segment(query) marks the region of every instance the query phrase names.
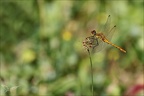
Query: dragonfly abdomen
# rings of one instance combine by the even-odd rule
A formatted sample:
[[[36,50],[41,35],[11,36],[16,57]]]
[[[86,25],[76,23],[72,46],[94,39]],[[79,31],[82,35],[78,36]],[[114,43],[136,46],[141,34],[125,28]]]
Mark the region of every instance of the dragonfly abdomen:
[[[105,39],[101,39],[108,44],[112,45],[113,46],[123,52],[126,53],[126,51],[120,47],[112,43]]]

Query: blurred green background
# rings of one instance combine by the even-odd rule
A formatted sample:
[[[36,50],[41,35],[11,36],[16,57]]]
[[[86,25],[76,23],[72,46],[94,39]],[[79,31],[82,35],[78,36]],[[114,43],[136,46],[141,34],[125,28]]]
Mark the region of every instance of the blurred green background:
[[[144,13],[143,0],[122,0],[118,1],[114,0],[92,1],[83,0],[80,1],[72,0],[12,0],[0,0],[0,96],[92,96],[91,89],[91,73],[90,66],[89,57],[82,45],[82,41],[93,28],[98,29],[105,23],[108,15],[111,15],[111,25],[117,25],[116,31],[111,41],[115,44],[124,48],[127,52],[126,54],[111,46],[106,48],[102,51],[93,55],[92,56],[93,67],[94,85],[94,91],[97,96],[121,96],[125,94],[132,94],[128,91],[135,86],[140,85],[144,85],[143,71],[144,53],[143,55],[144,47],[143,43],[144,39],[143,35],[144,25]],[[142,96],[144,90],[141,90],[136,93],[138,96]]]

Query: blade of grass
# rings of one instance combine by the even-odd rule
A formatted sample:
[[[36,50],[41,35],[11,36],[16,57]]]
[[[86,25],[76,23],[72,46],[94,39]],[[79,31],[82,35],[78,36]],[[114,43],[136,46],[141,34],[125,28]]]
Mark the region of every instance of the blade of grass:
[[[92,86],[91,88],[92,92],[92,96],[94,96],[93,83],[93,69],[91,56],[89,49],[87,49],[88,53],[89,53],[89,57],[91,66],[91,74]]]

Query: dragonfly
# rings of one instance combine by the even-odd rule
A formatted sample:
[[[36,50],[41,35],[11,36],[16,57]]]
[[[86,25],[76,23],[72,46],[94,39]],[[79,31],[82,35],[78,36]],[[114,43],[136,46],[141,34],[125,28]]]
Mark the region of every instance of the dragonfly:
[[[106,44],[108,44],[120,50],[121,52],[126,53],[126,51],[122,48],[116,45],[111,42],[110,41],[113,35],[114,31],[114,30],[116,27],[116,25],[111,28],[110,27],[110,22],[111,18],[110,15],[109,15],[105,24],[102,30],[98,33],[97,34],[96,30],[92,30],[91,32],[91,36],[85,38],[84,42],[83,40],[83,45],[85,48],[86,49],[91,51],[92,53],[101,51],[102,50],[106,47]]]

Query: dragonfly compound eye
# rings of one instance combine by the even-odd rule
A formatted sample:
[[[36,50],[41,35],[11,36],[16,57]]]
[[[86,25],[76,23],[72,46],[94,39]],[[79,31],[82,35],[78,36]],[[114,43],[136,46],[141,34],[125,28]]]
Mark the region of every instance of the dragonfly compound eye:
[[[96,31],[94,30],[90,32],[94,35],[96,35]]]

